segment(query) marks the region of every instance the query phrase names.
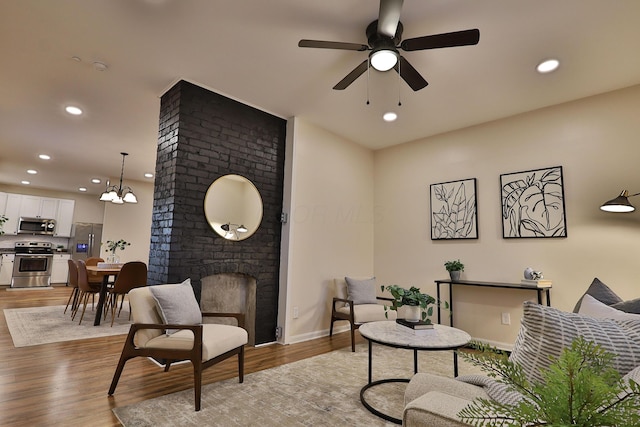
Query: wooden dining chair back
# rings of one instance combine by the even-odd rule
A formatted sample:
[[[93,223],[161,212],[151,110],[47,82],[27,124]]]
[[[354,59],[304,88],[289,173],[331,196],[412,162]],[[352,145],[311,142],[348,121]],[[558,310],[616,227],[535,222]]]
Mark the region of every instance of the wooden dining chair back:
[[[75,310],[73,313],[72,319],[74,321],[81,304],[83,304],[83,307],[79,322],[81,324],[87,305],[89,296],[95,298],[95,294],[100,293],[100,285],[97,286],[89,283],[88,279],[88,275],[85,262],[82,260],[77,260],[77,274],[78,286],[80,293],[79,301]]]
[[[87,266],[97,266],[98,263],[103,262],[104,262],[104,259],[99,257],[90,257],[85,260],[86,267]],[[89,276],[89,283],[94,284],[101,284],[103,279],[102,277],[98,276]]]
[[[118,309],[118,317],[122,310],[125,297],[132,289],[147,286],[147,267],[145,263],[138,261],[125,263],[118,274],[114,283],[113,287],[109,289],[109,295],[107,301],[107,307],[105,313],[105,318],[107,312],[111,312],[111,326],[113,326],[116,310]],[[120,307],[118,308],[118,297],[121,297]]]
[[[248,341],[248,335],[244,328],[244,313],[201,313],[189,279],[181,284],[175,284],[148,286],[131,290],[129,297],[133,321],[122,351],[108,394],[113,396],[126,362],[134,357],[151,357],[165,362],[165,372],[169,371],[171,364],[177,361],[190,360],[193,366],[194,378],[195,410],[199,412],[201,405],[202,371],[207,368],[233,356],[238,355],[238,364],[239,382],[243,383],[244,367],[244,347]],[[202,323],[205,316],[235,317],[238,326]]]
[[[72,290],[65,308],[64,313],[65,315],[70,303],[71,305],[71,314],[77,306],[79,293],[78,282],[78,274],[76,260],[68,259],[68,281],[67,285],[72,288]]]

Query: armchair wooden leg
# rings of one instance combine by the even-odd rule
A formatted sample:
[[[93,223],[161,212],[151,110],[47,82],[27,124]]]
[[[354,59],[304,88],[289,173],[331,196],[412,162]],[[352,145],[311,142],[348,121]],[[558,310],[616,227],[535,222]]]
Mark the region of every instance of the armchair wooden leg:
[[[242,346],[239,353],[238,354],[238,359],[239,379],[239,383],[243,383],[244,379],[244,346]]]
[[[352,348],[352,352],[355,352],[355,326],[352,322],[350,325],[351,344]]]
[[[194,382],[195,404],[195,411],[200,411],[201,407],[201,398],[202,376],[202,365],[201,361],[192,360],[194,371]]]
[[[330,325],[330,335],[328,336],[332,337],[333,330],[334,326],[335,318],[332,317]]]

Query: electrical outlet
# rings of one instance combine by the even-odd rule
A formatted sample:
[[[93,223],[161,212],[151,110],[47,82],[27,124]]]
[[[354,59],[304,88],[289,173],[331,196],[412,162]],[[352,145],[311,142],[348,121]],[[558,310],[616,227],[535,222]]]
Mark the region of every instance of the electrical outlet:
[[[296,306],[294,307],[293,308],[293,318],[295,319],[299,317],[299,310],[297,306]]]
[[[504,325],[509,325],[511,324],[510,317],[510,313],[506,312],[503,312],[501,315],[501,323]]]

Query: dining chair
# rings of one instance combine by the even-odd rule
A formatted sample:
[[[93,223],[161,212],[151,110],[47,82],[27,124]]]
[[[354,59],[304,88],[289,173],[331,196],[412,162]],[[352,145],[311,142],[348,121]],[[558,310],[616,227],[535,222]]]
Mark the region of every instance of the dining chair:
[[[80,317],[79,324],[81,324],[86,308],[89,296],[95,297],[96,294],[100,292],[101,285],[94,285],[89,283],[88,279],[88,275],[85,262],[82,260],[77,260],[77,267],[78,287],[80,291],[80,297],[76,308],[72,316],[73,321],[79,310],[80,304],[83,304],[82,313]]]
[[[126,362],[134,357],[151,357],[165,362],[165,372],[169,371],[171,364],[176,361],[188,360],[192,363],[194,376],[195,410],[199,411],[201,407],[202,374],[203,370],[235,355],[238,356],[238,380],[242,384],[244,377],[244,347],[248,341],[248,334],[244,327],[244,313],[202,313],[197,302],[189,279],[180,284],[155,285],[132,289],[129,294],[133,323],[124,344],[122,352],[108,392],[109,396],[113,395]],[[238,326],[230,325],[203,323],[203,317],[235,317]]]
[[[70,304],[71,304],[71,313],[73,313],[78,303],[79,290],[78,285],[78,274],[77,265],[75,260],[69,259],[68,262],[68,267],[69,271],[68,278],[68,286],[72,288],[72,290],[63,314],[65,314]]]
[[[118,304],[118,297],[121,296],[120,307],[118,311],[118,318],[122,309],[126,295],[133,289],[147,285],[147,266],[143,261],[126,262],[122,267],[115,280],[113,287],[109,288],[104,311],[104,318],[106,319],[107,313],[111,311],[111,326],[113,326],[116,311]],[[130,317],[131,315],[131,307],[130,309]]]
[[[104,262],[104,259],[99,257],[90,257],[85,260],[86,267],[87,266],[97,266],[98,263]],[[99,276],[95,277],[96,276],[89,276],[88,280],[90,284],[100,284],[101,286],[103,278]]]

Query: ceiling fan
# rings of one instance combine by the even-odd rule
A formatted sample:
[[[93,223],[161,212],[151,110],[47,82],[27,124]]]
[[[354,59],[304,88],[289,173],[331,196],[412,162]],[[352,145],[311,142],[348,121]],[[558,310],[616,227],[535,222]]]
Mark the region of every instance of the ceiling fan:
[[[403,26],[399,19],[404,0],[380,0],[379,18],[366,27],[367,44],[312,40],[303,39],[298,42],[299,47],[349,50],[358,51],[370,51],[368,58],[359,65],[332,88],[336,90],[344,90],[361,75],[371,67],[379,71],[387,71],[393,68],[415,92],[429,85],[428,83],[420,74],[404,57],[399,54],[398,49],[405,51],[412,51],[471,45],[477,44],[480,36],[478,29],[473,29],[425,36],[408,39],[401,41]]]

